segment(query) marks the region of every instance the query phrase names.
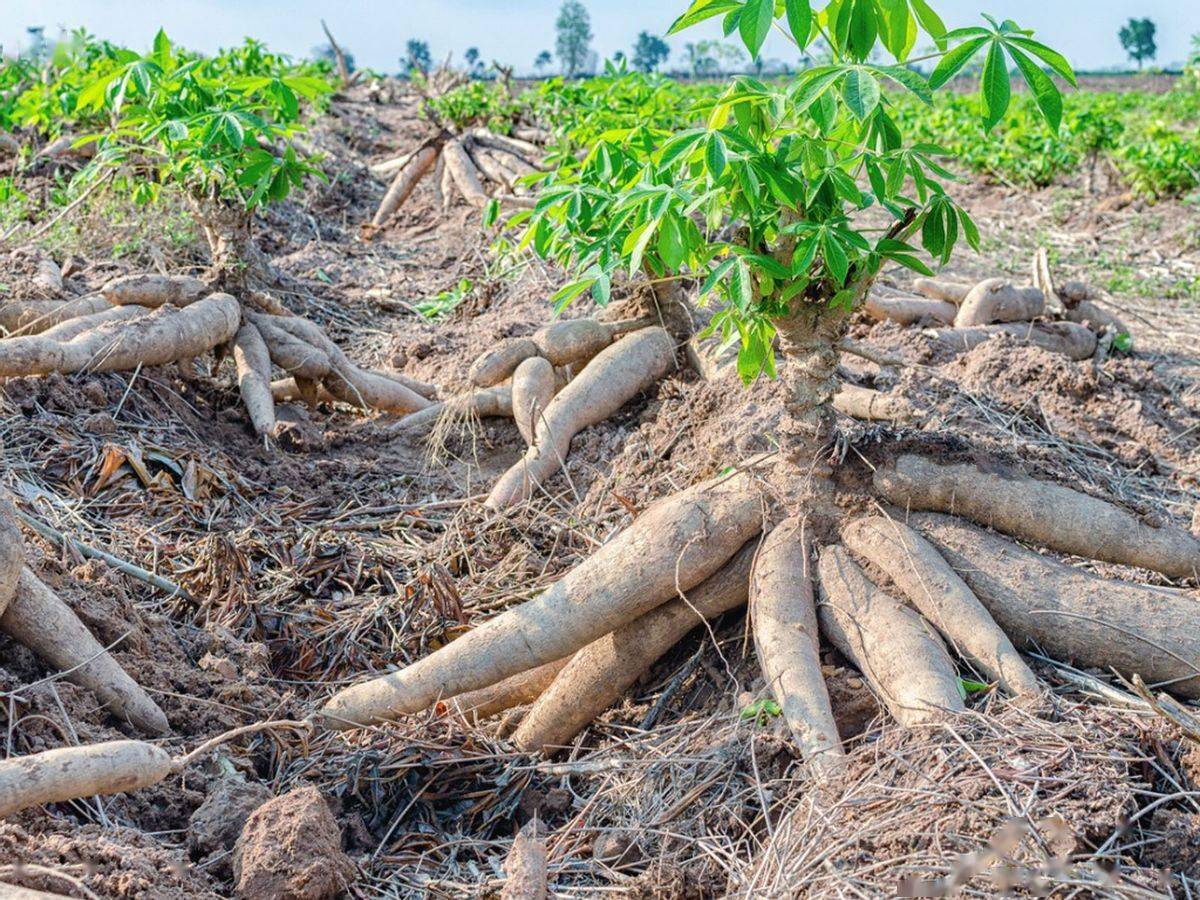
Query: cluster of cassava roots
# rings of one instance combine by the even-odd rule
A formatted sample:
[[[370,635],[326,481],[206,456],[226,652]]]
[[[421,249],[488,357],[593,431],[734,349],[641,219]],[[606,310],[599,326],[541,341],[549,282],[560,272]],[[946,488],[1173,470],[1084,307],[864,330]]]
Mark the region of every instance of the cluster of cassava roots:
[[[0,303],[0,326],[7,336],[0,341],[0,378],[60,373],[130,371],[142,366],[177,364],[184,378],[195,378],[198,359],[212,352],[215,369],[231,353],[235,363],[240,394],[256,432],[268,439],[276,432],[275,400],[303,399],[311,405],[327,398],[357,407],[406,414],[434,404],[434,387],[397,374],[387,374],[358,367],[316,324],[293,314],[268,293],[248,288],[238,289],[239,297],[213,288],[209,281],[185,275],[135,274],[114,279],[94,294],[63,299],[61,273],[51,260],[42,258],[37,275],[42,297]]]
[[[370,237],[394,218],[424,178],[432,172],[437,204],[444,210],[449,209],[458,194],[471,206],[482,208],[493,197],[507,207],[533,207],[533,200],[518,180],[523,176],[534,173],[542,152],[539,146],[528,139],[543,137],[537,129],[515,129],[513,135],[501,135],[481,126],[457,131],[448,126],[439,126],[437,133],[427,138],[411,152],[371,167],[372,173],[381,177],[394,176],[371,222],[363,227],[364,233]]]
[[[845,760],[818,656],[821,634],[860,669],[892,717],[908,727],[964,709],[954,654],[1006,693],[1037,698],[1042,688],[1018,649],[1031,646],[1077,665],[1112,670],[1200,698],[1200,637],[1191,629],[1181,590],[1111,580],[1027,548],[1027,543],[1068,555],[1149,570],[1179,581],[1195,580],[1200,570],[1200,538],[1178,527],[1150,524],[1109,502],[996,465],[894,453],[874,469],[875,513],[848,515],[838,506],[831,462],[834,409],[863,418],[886,418],[894,397],[858,395],[836,377],[840,351],[872,356],[844,339],[847,318],[814,304],[778,323],[786,404],[779,451],[655,503],[586,561],[540,594],[508,610],[402,670],[340,690],[308,721],[309,726],[349,730],[436,708],[478,719],[528,704],[522,717],[505,717],[505,732],[520,750],[552,753],[572,740],[699,622],[748,603],[756,648],[766,682],[815,778],[835,780]],[[496,484],[485,503],[500,510],[523,503],[562,467],[575,433],[606,418],[677,365],[677,347],[704,378],[717,377],[725,361],[696,335],[696,317],[675,282],[658,283],[629,319],[562,321],[500,345],[471,366],[472,394],[436,403],[396,379],[356,369],[309,322],[203,291],[193,280],[132,279],[84,300],[105,306],[74,312],[41,334],[0,341],[1,374],[128,367],[187,359],[232,341],[241,379],[259,378],[254,396],[269,398],[267,360],[292,375],[276,394],[321,396],[410,412],[401,424],[427,428],[454,408],[513,418],[530,449]],[[919,298],[876,287],[865,300],[867,312],[932,300],[966,347],[1002,329],[1046,347],[1035,335],[1056,334],[1073,347],[1077,328],[1091,336],[1069,357],[1083,359],[1122,326],[1073,285],[1055,293],[1039,253],[1033,290],[986,282],[974,286],[922,281]],[[0,762],[0,816],[39,803],[142,787],[180,769],[156,748],[135,740],[61,750]],[[17,625],[29,603],[53,603],[17,556],[10,560],[9,605],[0,626],[91,687],[119,715],[151,734],[163,731],[162,715],[76,624],[80,647],[54,657]],[[1060,321],[1043,320],[1057,297]],[[379,402],[385,388],[405,402]],[[76,322],[70,337],[53,331]],[[926,307],[916,321],[937,317]]]

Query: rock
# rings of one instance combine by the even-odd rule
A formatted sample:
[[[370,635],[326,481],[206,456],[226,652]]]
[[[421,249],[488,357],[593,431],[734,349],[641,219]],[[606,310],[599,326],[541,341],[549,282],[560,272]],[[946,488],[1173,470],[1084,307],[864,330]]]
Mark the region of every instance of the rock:
[[[240,776],[230,776],[219,783],[192,815],[187,830],[187,844],[190,857],[195,860],[219,854],[226,854],[223,858],[214,862],[212,868],[215,874],[227,878],[232,870],[227,852],[233,849],[247,819],[259,807],[271,799],[271,791],[262,784],[245,782]]]
[[[117,427],[114,418],[107,412],[100,412],[87,416],[82,423],[82,429],[88,433],[101,436],[108,436],[116,433]]]
[[[335,820],[320,793],[315,787],[307,786],[268,801],[255,810],[246,822],[236,845],[233,864],[237,896],[251,900],[324,900],[335,897],[347,887],[353,878],[354,865],[341,849],[341,835]]]

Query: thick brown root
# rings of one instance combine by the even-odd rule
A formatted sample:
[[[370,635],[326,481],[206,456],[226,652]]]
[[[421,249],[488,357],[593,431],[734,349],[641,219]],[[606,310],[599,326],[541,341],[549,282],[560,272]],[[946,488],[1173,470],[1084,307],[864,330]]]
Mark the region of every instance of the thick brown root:
[[[655,326],[634,333],[600,352],[575,379],[554,397],[537,423],[534,443],[524,457],[499,479],[485,502],[491,509],[504,509],[529,499],[535,489],[564,465],[573,438],[582,429],[604,420],[667,374],[674,362],[674,342],[665,329]]]
[[[542,328],[533,335],[533,342],[537,345],[538,353],[556,367],[580,364],[590,360],[620,336],[646,327],[654,323],[649,319],[633,319],[614,322],[602,322],[592,319],[578,319],[556,322]]]
[[[478,387],[490,387],[500,383],[512,375],[520,364],[527,359],[541,354],[537,345],[531,338],[515,338],[503,342],[495,349],[479,356],[470,367],[468,374],[469,380]]]
[[[1016,323],[931,330],[930,334],[953,350],[967,351],[1001,334],[1007,334],[1017,340],[1024,341],[1052,352],[1059,353],[1075,361],[1091,359],[1096,350],[1097,342],[1096,335],[1089,328],[1070,322],[1051,322],[1047,323]]]
[[[245,317],[258,329],[266,344],[272,363],[298,380],[318,381],[328,375],[332,367],[332,362],[326,351],[283,329],[280,324],[288,317],[279,317],[247,312]]]
[[[1003,278],[986,279],[974,286],[958,308],[952,323],[959,328],[1000,323],[1029,321],[1043,314],[1046,299],[1038,288],[1017,288]]]
[[[449,210],[454,205],[454,196],[455,188],[454,179],[449,167],[445,163],[445,159],[444,154],[439,154],[440,175],[439,190],[441,197],[441,207],[444,212]]]
[[[439,148],[432,144],[419,149],[396,174],[370,224],[373,229],[381,228],[399,211],[422,179],[434,165],[439,156]]]
[[[453,140],[448,142],[442,151],[446,167],[459,191],[466,200],[474,206],[481,207],[487,203],[488,197],[480,181],[480,174],[474,163],[460,141]]]
[[[509,417],[513,416],[512,390],[508,385],[473,391],[467,395],[433,403],[423,409],[405,416],[396,426],[400,430],[431,429],[444,415],[491,417]]]
[[[935,511],[961,515],[977,523],[1067,554],[1153,570],[1174,578],[1196,578],[1200,567],[1200,539],[1176,526],[1153,527],[1114,505],[1056,484],[1035,480],[1013,471],[986,471],[969,464],[939,465],[921,456],[903,455],[892,464],[875,470],[874,485],[890,502],[903,509]]]
[[[66,342],[103,325],[120,322],[126,322],[147,316],[150,311],[143,307],[118,307],[106,306],[104,310],[88,315],[64,321],[40,333],[41,338],[48,341]]]
[[[536,426],[554,396],[558,386],[558,380],[552,363],[543,357],[533,357],[522,362],[513,374],[511,395],[514,422],[526,443],[532,446],[535,442]]]
[[[26,566],[21,573],[15,595],[0,619],[0,630],[31,650],[57,669],[63,671],[67,679],[90,690],[117,716],[128,721],[141,731],[152,734],[165,734],[171,729],[162,711],[98,642],[69,607]]]
[[[662,655],[702,622],[746,603],[748,582],[756,544],[745,545],[721,569],[681,597],[657,607],[579,650],[523,718],[511,739],[522,751],[552,753],[569,745],[570,741],[623,695]]]
[[[299,316],[274,317],[273,324],[297,339],[321,350],[329,360],[330,371],[323,379],[324,387],[338,400],[353,406],[407,414],[429,407],[432,402],[400,381],[385,374],[361,368],[351,362],[342,350],[315,324]]]
[[[881,421],[904,422],[910,421],[918,417],[917,412],[910,401],[903,397],[849,384],[843,384],[833,398],[833,405],[836,410],[850,417],[865,421]]]
[[[818,610],[823,630],[832,643],[862,671],[894,718],[903,726],[912,726],[964,708],[953,663],[940,639],[917,613],[870,582],[842,545],[824,548],[818,566],[823,598]]]
[[[822,673],[817,619],[809,561],[809,546],[802,522],[787,520],[772,530],[763,542],[753,568],[750,585],[750,612],[757,656],[766,681],[803,756],[818,779],[834,778],[844,765],[844,753]]]
[[[1106,579],[1056,561],[949,516],[917,514],[910,521],[936,547],[1008,634],[1019,636],[1020,641],[1078,666],[1115,669],[1128,677],[1139,673],[1146,682],[1163,684],[1169,690],[1191,698],[1200,697],[1200,641],[1194,623],[1194,601],[1180,592]]]
[[[850,550],[882,571],[960,654],[975,664],[977,668],[1011,694],[1036,694],[1041,690],[1036,677],[980,601],[933,546],[904,524],[878,516],[853,520],[842,531],[843,541]]]
[[[274,432],[276,420],[270,380],[271,364],[269,352],[258,329],[250,322],[241,326],[235,338],[233,352],[240,394],[256,432],[260,435],[269,435]]]
[[[66,747],[0,761],[0,820],[23,809],[45,804],[129,791],[154,785],[166,778],[171,772],[171,760],[166,752],[154,745],[140,741],[119,740],[83,746]]]
[[[11,502],[6,495],[0,492],[0,616],[1,618],[16,594],[24,564],[25,556],[23,538]]]
[[[930,320],[946,324],[953,323],[958,310],[953,304],[944,301],[908,295],[893,294],[883,295],[875,292],[864,298],[863,311],[876,320],[892,320],[904,325],[911,325]]]
[[[914,281],[913,286],[916,292],[931,299],[941,300],[958,306],[964,301],[974,285],[965,283],[942,279],[920,278]]]
[[[391,719],[428,708],[436,700],[487,687],[515,674],[567,656],[709,577],[762,527],[762,499],[750,472],[738,472],[697,486],[652,505],[632,525],[540,595],[501,614],[405,669],[341,690],[319,712],[329,727],[343,728]]]
[[[492,182],[509,190],[513,188],[513,180],[511,176],[498,162],[495,157],[479,146],[474,146],[469,142],[464,146],[478,170]]]
[[[548,663],[530,670],[509,677],[491,686],[459,695],[438,705],[439,713],[445,706],[445,712],[457,714],[472,722],[488,718],[515,707],[533,703],[550,685],[558,674],[569,661],[569,657]]]
[[[528,162],[538,158],[543,151],[536,145],[518,138],[500,135],[483,128],[475,128],[470,131],[469,136],[471,140],[481,146],[506,152]]]
[[[100,293],[113,306],[136,305],[150,307],[169,305],[183,307],[191,304],[211,293],[211,289],[204,281],[190,276],[149,274],[134,274],[115,279],[101,288]]]
[[[110,305],[102,296],[93,295],[70,300],[42,300],[10,301],[0,306],[0,327],[10,334],[18,332],[24,335],[38,334],[73,319],[90,316],[110,309]]]
[[[0,377],[42,375],[57,372],[66,374],[85,370],[97,372],[130,370],[140,364],[150,366],[166,364],[182,358],[198,356],[233,338],[239,326],[241,315],[239,303],[228,294],[214,294],[184,309],[164,307],[130,322],[110,322],[63,342],[43,334],[0,341]]]

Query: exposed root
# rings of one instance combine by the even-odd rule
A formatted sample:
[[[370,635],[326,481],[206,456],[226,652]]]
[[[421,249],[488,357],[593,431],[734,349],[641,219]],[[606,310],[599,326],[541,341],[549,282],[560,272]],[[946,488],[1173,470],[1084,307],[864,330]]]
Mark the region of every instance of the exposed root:
[[[93,295],[70,300],[38,300],[10,301],[0,305],[0,327],[10,336],[38,334],[69,320],[101,312],[110,308],[110,304],[102,297]]]
[[[745,545],[717,572],[676,599],[650,611],[579,650],[529,710],[512,736],[513,744],[523,751],[538,751],[549,754],[568,746],[571,740],[626,692],[658,659],[700,623],[747,602],[747,584],[757,543]]]
[[[148,274],[134,274],[114,279],[100,289],[101,296],[114,306],[136,305],[154,308],[165,305],[181,307],[189,305],[211,293],[211,289],[206,282],[192,276]]]
[[[905,524],[879,516],[854,520],[843,528],[842,536],[847,548],[886,574],[930,623],[934,625],[955,650],[969,660],[982,672],[1012,694],[1037,694],[1040,689],[1037,679],[983,605],[935,548]]]
[[[513,417],[512,389],[509,385],[474,391],[464,395],[433,403],[418,411],[405,416],[397,425],[397,429],[408,431],[438,430],[443,422],[461,421],[473,417]]]
[[[930,320],[946,324],[953,323],[958,310],[953,304],[940,300],[897,293],[883,293],[878,288],[864,299],[863,310],[867,315],[877,320],[889,319],[903,325],[911,325]]]
[[[903,725],[912,726],[965,708],[958,689],[956,669],[940,639],[914,611],[871,583],[841,544],[822,549],[818,565],[822,597],[818,610],[823,631],[830,641],[861,670],[895,719]]]
[[[460,715],[470,722],[474,722],[491,717],[514,707],[533,703],[547,689],[571,658],[566,657],[511,676],[491,686],[456,696],[438,705],[438,713]]]
[[[986,279],[974,286],[958,308],[953,323],[958,328],[988,325],[996,323],[1021,322],[1029,321],[1041,315],[1045,307],[1045,299],[1041,291],[1034,287],[1026,288],[1017,288],[1003,278]]]
[[[1096,334],[1085,326],[1066,321],[1043,323],[1015,323],[931,330],[929,334],[952,350],[967,351],[1000,334],[1006,334],[1017,340],[1027,342],[1076,361],[1091,359],[1095,352],[1097,344]]]
[[[894,394],[887,394],[871,389],[844,383],[839,388],[832,401],[834,409],[846,415],[864,421],[880,421],[907,422],[918,418],[918,412],[907,398]]]
[[[1153,527],[1115,505],[1055,484],[1038,481],[1012,471],[986,471],[969,464],[939,465],[921,456],[905,455],[875,472],[874,485],[890,501],[903,509],[936,511],[961,515],[977,523],[1061,552],[1088,558],[1149,569],[1174,578],[1196,578],[1200,568],[1200,539],[1183,529],[1171,526]]]
[[[214,294],[184,309],[165,307],[134,322],[103,323],[68,340],[61,340],[45,335],[11,338],[0,343],[0,377],[43,375],[53,372],[110,371],[133,369],[138,365],[160,365],[188,357],[200,355],[233,338],[240,324],[239,302],[227,294]]]
[[[674,362],[674,342],[664,328],[655,326],[636,332],[600,352],[575,379],[554,397],[537,423],[533,444],[525,456],[498,480],[485,502],[491,509],[503,509],[527,500],[536,488],[563,466],[573,438],[581,429],[606,419],[639,393],[645,390],[667,374]]]
[[[920,278],[914,281],[913,286],[918,293],[926,297],[950,303],[956,306],[962,304],[974,285],[944,279]]]
[[[436,700],[493,685],[507,677],[564,657],[708,578],[761,528],[762,500],[751,473],[744,471],[699,485],[651,506],[629,527],[543,593],[485,623],[403,670],[339,691],[319,713],[329,728],[346,728],[394,718],[425,709]]]
[[[511,395],[514,421],[523,438],[531,447],[535,442],[536,427],[554,396],[559,386],[553,363],[541,356],[530,358],[521,363],[513,374]]]
[[[166,752],[154,745],[139,741],[119,740],[83,746],[66,747],[0,761],[0,819],[31,806],[135,790],[158,783],[171,773],[171,759]]]
[[[1200,696],[1200,640],[1194,627],[1193,602],[1180,592],[1111,580],[1068,566],[952,517],[925,513],[911,517],[912,525],[931,541],[1004,630],[1022,643],[1086,667],[1113,668],[1131,678],[1134,674],[1191,699]]]
[[[819,651],[819,637],[807,538],[802,522],[788,520],[776,527],[764,540],[754,564],[750,587],[750,611],[757,656],[766,681],[803,756],[818,778],[836,777],[844,762],[844,753],[824,681]]]
[[[276,422],[273,397],[270,381],[271,363],[268,349],[258,329],[250,322],[241,326],[235,338],[233,352],[240,394],[256,432],[261,435],[270,435],[274,433]]]

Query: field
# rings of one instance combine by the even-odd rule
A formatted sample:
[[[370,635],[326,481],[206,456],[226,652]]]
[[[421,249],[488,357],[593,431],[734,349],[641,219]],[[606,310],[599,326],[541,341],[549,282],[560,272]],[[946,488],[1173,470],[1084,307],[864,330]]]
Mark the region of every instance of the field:
[[[906,896],[1191,896],[1200,886],[1200,642],[1192,623],[1200,552],[1200,91],[1185,79],[1117,90],[1087,80],[1063,95],[1060,128],[1046,93],[1014,90],[995,129],[996,83],[963,78],[933,96],[901,72],[687,82],[612,68],[596,78],[511,84],[439,69],[402,80],[280,58],[256,42],[204,59],[161,37],[145,55],[85,37],[45,67],[0,61],[0,624],[0,896],[155,898]]]

